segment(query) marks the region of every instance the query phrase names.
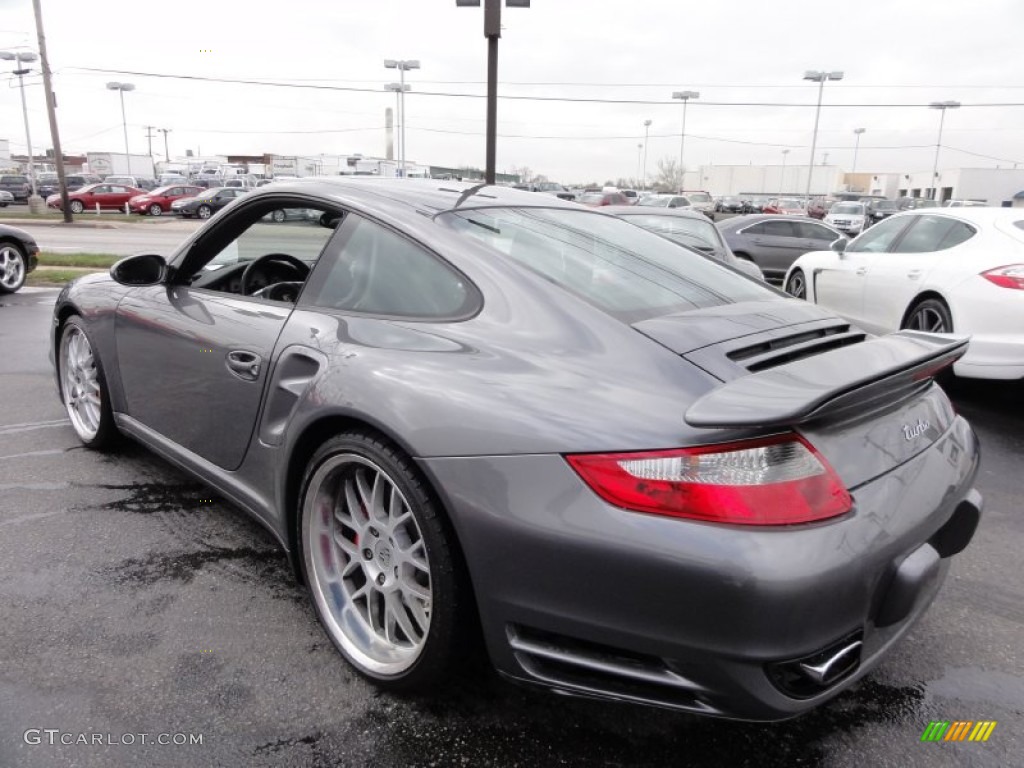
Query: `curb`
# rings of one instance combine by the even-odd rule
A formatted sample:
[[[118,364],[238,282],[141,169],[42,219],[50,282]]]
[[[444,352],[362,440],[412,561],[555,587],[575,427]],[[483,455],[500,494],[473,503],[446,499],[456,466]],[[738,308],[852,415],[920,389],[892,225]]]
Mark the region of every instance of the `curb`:
[[[68,227],[77,228],[110,229],[119,229],[120,225],[110,222],[87,222],[75,221],[69,224],[62,221],[29,219],[14,219],[0,218],[0,225],[6,224],[28,226]]]

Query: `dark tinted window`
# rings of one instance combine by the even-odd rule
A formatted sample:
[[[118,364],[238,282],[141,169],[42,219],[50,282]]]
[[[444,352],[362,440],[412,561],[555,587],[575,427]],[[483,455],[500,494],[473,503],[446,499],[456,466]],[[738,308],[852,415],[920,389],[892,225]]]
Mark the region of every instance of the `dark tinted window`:
[[[742,301],[776,298],[774,293],[688,249],[680,247],[659,236],[619,219],[582,211],[565,210],[496,208],[445,214],[441,217],[461,233],[479,240],[547,280],[616,317],[629,322],[685,310]]]
[[[940,249],[945,249],[954,247],[971,238],[977,232],[974,228],[965,223],[957,221],[947,233],[940,245]]]
[[[794,226],[793,222],[782,220],[770,220],[761,223],[761,234],[766,236],[787,237],[795,237],[799,236]]]
[[[764,228],[763,224],[759,223],[744,229],[742,234],[749,235],[760,235],[764,234]]]
[[[895,239],[908,223],[908,217],[891,217],[873,226],[854,240],[846,250],[850,252],[882,252],[888,250]]]
[[[945,217],[930,215],[917,216],[911,228],[904,234],[895,247],[894,251],[898,253],[923,253],[939,251],[948,246],[940,245],[957,221]]]
[[[831,242],[842,236],[825,227],[811,222],[794,222],[793,224],[797,231],[799,237],[807,239],[819,240],[825,242]]]
[[[317,275],[314,283],[310,284],[303,300],[321,307],[376,315],[430,318],[452,318],[466,315],[474,310],[478,302],[468,280],[420,246],[377,224],[350,214],[346,220],[341,249],[326,271]]]

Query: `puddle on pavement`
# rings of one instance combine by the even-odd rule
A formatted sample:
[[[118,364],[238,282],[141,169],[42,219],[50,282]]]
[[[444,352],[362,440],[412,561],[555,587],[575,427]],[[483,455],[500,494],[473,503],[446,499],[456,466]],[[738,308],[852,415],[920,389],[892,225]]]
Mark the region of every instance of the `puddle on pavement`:
[[[284,554],[275,549],[258,549],[250,547],[235,548],[213,548],[189,552],[156,552],[141,558],[129,558],[104,571],[122,585],[146,586],[169,581],[185,584],[191,583],[200,570],[209,565],[236,562],[245,567],[260,582],[272,577],[280,581],[291,580]]]

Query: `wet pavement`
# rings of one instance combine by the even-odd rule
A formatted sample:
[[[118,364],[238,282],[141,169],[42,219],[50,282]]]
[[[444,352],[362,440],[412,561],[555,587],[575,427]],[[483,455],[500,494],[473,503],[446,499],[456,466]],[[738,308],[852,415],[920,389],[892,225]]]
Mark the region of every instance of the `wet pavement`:
[[[462,679],[430,698],[380,694],[350,671],[323,634],[305,596],[271,537],[235,508],[139,446],[104,455],[81,449],[56,399],[46,352],[46,335],[55,291],[29,289],[0,299],[0,758],[0,766],[633,766],[1018,766],[1024,764],[1024,580],[1020,572],[1024,531],[1024,414],[1022,385],[959,381],[949,384],[957,409],[975,424],[985,453],[978,485],[986,497],[986,515],[972,546],[955,560],[948,580],[933,607],[872,676],[829,704],[794,721],[767,725],[714,721],[657,710],[566,698],[511,686],[499,680],[483,665],[470,665]],[[920,736],[930,720],[998,720],[987,743],[921,743]],[[202,735],[201,745],[148,744],[162,734]],[[103,743],[75,744],[80,734]],[[51,746],[43,729],[59,729]]]

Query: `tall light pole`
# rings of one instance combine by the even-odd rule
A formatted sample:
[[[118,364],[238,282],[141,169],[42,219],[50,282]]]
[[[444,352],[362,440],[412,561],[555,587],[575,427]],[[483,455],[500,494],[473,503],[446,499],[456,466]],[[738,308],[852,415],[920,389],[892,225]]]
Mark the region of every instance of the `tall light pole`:
[[[404,128],[404,120],[402,120],[402,93],[411,87],[403,83],[389,83],[385,85],[385,90],[396,92],[396,110],[395,117],[396,127],[400,130]],[[403,159],[403,141],[401,135],[398,136],[396,158],[400,169],[404,168]]]
[[[810,200],[817,137],[823,94],[824,83],[828,80],[837,81],[843,79],[844,73],[840,71],[806,71],[802,79],[819,83],[819,87],[811,151],[809,162],[806,196]]]
[[[853,157],[852,169],[851,173],[856,173],[857,161],[859,149],[860,136],[866,132],[866,128],[857,128],[853,130],[856,137],[855,142],[855,147]]]
[[[637,177],[636,176],[637,181],[641,181],[641,166],[642,162],[643,143],[637,143],[638,154]],[[643,186],[641,182],[640,186]]]
[[[644,120],[645,136],[643,144],[643,170],[642,181],[643,189],[646,190],[647,176],[646,170],[647,166],[647,153],[649,133],[649,128],[652,123],[651,119]]]
[[[960,102],[954,101],[931,102],[929,107],[940,110],[940,120],[938,132],[932,178],[932,199],[938,201],[938,167],[945,111],[948,109],[955,109],[961,106]]]
[[[62,204],[63,221],[71,224],[73,220],[70,208],[63,157],[56,115],[56,97],[52,87],[52,78],[48,59],[41,5],[41,0],[32,0],[33,10],[37,35],[37,42],[41,66],[51,139]]]
[[[409,89],[404,80],[406,71],[419,69],[421,63],[417,60],[385,60],[384,64],[385,68],[399,70],[400,80],[397,91],[400,107],[399,160],[400,176],[406,177],[406,166],[405,130],[406,120],[404,102],[404,95]],[[396,90],[389,87],[395,84],[390,84],[385,87],[389,90]]]
[[[24,75],[29,73],[30,69],[21,67],[21,62],[32,62],[38,60],[36,54],[29,52],[10,52],[2,51],[0,55],[0,60],[15,61],[14,74],[18,76],[23,110],[28,156],[28,163],[31,186],[31,198],[37,198],[37,183],[34,165],[34,159],[23,79]]]
[[[678,192],[681,194],[683,190],[685,169],[684,162],[685,133],[687,107],[689,99],[696,99],[700,97],[700,93],[695,91],[678,91],[672,93],[672,98],[682,100],[683,104],[682,126],[681,131],[680,154],[680,176],[678,188]]]
[[[783,159],[782,168],[780,179],[780,190],[779,195],[781,198],[785,191],[784,187],[786,163],[788,155],[790,151],[789,149],[783,149],[782,152]]]
[[[496,153],[497,87],[498,57],[498,41],[501,35],[501,0],[484,0],[484,34],[488,41],[488,77],[485,182],[490,185],[495,184]],[[530,8],[530,0],[505,0],[505,7]],[[456,0],[456,7],[479,7],[482,0]]]
[[[126,160],[130,156],[126,120],[124,100],[124,92],[134,90],[134,85],[130,83],[114,82],[108,82],[105,87],[109,90],[119,91],[121,105],[126,161],[130,166],[130,160]]]

